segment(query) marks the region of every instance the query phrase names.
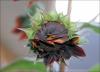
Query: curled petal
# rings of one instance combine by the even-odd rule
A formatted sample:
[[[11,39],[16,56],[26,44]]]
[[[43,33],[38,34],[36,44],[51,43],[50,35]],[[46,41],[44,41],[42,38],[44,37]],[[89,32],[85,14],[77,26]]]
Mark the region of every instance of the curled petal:
[[[77,46],[74,47],[76,48],[73,48],[72,52],[73,50],[73,54],[76,54],[74,55],[82,57],[86,56],[85,52],[84,51],[81,47]]]

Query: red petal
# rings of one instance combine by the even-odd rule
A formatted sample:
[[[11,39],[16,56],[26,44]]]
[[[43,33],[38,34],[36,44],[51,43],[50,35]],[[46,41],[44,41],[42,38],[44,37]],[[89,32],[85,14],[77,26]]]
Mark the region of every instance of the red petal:
[[[16,28],[15,27],[12,31],[12,33],[13,33],[17,34],[21,32],[22,31]]]
[[[17,17],[16,20],[15,26],[12,31],[14,33],[20,33],[21,31],[22,30],[17,29],[21,27],[22,23],[20,17]]]
[[[76,56],[82,56],[82,57],[86,56],[85,52],[84,51],[81,47],[77,46],[76,45],[74,49],[73,47],[73,51]]]
[[[20,40],[23,40],[28,38],[26,34],[23,32],[21,32],[20,35]]]

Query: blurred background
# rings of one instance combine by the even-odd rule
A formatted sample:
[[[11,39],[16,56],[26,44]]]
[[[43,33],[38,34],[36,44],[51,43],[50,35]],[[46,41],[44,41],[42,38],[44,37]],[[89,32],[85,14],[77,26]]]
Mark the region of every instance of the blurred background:
[[[34,58],[34,57],[33,53],[31,53],[29,48],[24,46],[28,43],[25,41],[23,41],[19,40],[18,36],[17,36],[11,32],[15,24],[15,20],[16,16],[22,15],[26,13],[25,10],[26,6],[28,2],[27,0],[20,0],[18,1],[16,0],[16,2],[11,0],[0,0],[0,41],[0,68],[4,68],[11,64],[17,60],[24,58],[28,58],[30,60]],[[99,59],[100,52],[100,28],[98,30],[99,32],[95,32],[95,29],[93,32],[93,29],[88,27],[83,29],[78,33],[83,37],[84,37],[88,40],[87,44],[83,45],[82,46],[86,53],[86,57],[79,59],[72,57],[70,61],[69,62],[69,70],[72,70],[72,72],[88,72],[90,68],[91,68],[96,65],[100,64],[100,57]],[[99,0],[93,0],[89,1],[83,0],[73,0],[72,3],[72,9],[70,17],[72,22],[78,23],[77,24],[78,26],[82,25],[82,23],[88,22],[92,25],[96,27],[100,27],[100,18],[99,3],[100,3]],[[36,0],[40,5],[44,6],[47,10],[48,11],[53,10],[57,9],[56,10],[58,13],[63,12],[65,14],[67,14],[68,4],[68,0]]]

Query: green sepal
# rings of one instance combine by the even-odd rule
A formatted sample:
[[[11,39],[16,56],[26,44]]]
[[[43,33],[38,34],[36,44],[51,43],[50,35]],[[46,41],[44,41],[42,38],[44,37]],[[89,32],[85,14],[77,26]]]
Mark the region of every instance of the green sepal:
[[[41,26],[43,23],[43,15],[39,14],[41,13],[36,13],[33,18],[34,22],[36,25]]]
[[[79,35],[75,34],[68,33],[68,40],[69,40],[78,36]]]
[[[31,28],[19,28],[17,29],[21,30],[26,33],[26,34],[28,38],[29,39],[33,39],[34,38],[33,33],[34,35],[34,30]]]
[[[43,17],[44,17],[44,21],[50,21],[51,18],[50,17],[48,14],[44,14]]]
[[[65,15],[62,14],[64,13],[60,13],[59,15],[59,19],[61,23],[65,25],[66,28],[68,28],[68,25],[70,21],[69,20],[67,16]]]
[[[58,19],[58,15],[56,11],[52,11],[47,14],[50,16],[50,21],[57,21]]]
[[[67,30],[68,28],[68,34],[69,36],[75,34],[77,32],[77,28],[75,23],[70,22],[70,25],[69,23]]]
[[[70,35],[74,34],[74,33],[76,30],[75,26],[76,28],[75,24],[71,23],[69,19],[66,15],[62,15],[64,14],[62,13],[59,14],[59,19],[60,23],[64,24],[65,28],[68,29],[69,35],[72,34]]]
[[[58,15],[56,11],[52,11],[50,12],[46,13],[48,14],[44,14],[44,20],[47,21],[57,21],[58,19]]]

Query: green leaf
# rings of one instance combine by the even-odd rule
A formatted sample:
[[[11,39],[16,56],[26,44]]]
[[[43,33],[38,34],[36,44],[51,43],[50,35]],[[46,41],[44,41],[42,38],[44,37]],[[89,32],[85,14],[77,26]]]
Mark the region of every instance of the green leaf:
[[[10,64],[6,67],[2,69],[0,69],[0,72],[46,72],[46,69],[44,64],[40,62],[38,62],[35,64],[31,61],[30,61],[23,59],[22,60],[18,60],[15,62],[11,64]]]
[[[32,39],[33,38],[34,30],[31,28],[17,28],[20,30],[24,31],[28,37],[28,39]]]
[[[92,67],[89,71],[90,72],[100,72],[100,64],[96,64],[96,65]]]
[[[95,33],[100,34],[100,26],[96,26],[91,24],[92,23],[85,23],[81,26],[80,30],[81,29],[87,28],[90,29],[95,32]]]

